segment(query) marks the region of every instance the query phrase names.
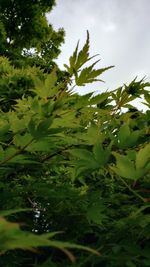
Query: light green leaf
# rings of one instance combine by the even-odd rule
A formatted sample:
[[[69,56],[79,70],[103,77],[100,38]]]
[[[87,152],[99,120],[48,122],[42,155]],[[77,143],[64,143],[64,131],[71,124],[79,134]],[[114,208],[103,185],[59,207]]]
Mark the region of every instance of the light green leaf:
[[[129,146],[133,146],[136,145],[137,142],[141,134],[141,131],[139,130],[137,130],[132,132],[131,133],[128,141],[129,145]]]
[[[51,151],[52,147],[52,145],[49,140],[45,139],[41,140],[37,140],[37,141],[30,144],[26,149],[28,151],[32,152],[36,152],[40,151],[47,152]]]
[[[100,94],[99,94],[91,98],[89,102],[90,102],[91,105],[99,104],[103,102],[104,100],[108,99],[108,98],[110,95],[110,93],[102,93]]]
[[[18,118],[17,114],[15,112],[11,112],[10,114],[9,112],[8,119],[9,117],[10,128],[14,133],[19,132],[17,131],[21,130],[25,128],[24,120]]]
[[[75,79],[76,83],[76,85],[81,86],[85,86],[86,83],[92,83],[98,81],[103,81],[99,79],[98,78],[99,74],[100,75],[107,70],[113,67],[114,66],[105,67],[107,68],[97,69],[98,70],[93,69],[94,65],[98,62],[95,62],[95,63],[91,65],[91,66],[84,69],[83,69],[79,75],[80,76],[76,75]]]
[[[135,180],[137,179],[134,164],[128,157],[128,156],[121,155],[115,152],[113,152],[114,157],[115,155],[116,161],[116,165],[115,167],[111,167],[116,173],[122,177],[130,179]]]
[[[126,145],[126,140],[128,143],[128,139],[130,135],[130,129],[128,125],[126,124],[125,124],[121,126],[118,134],[118,141],[121,146],[124,145]]]
[[[85,149],[71,149],[73,150],[69,150],[69,153],[74,156],[83,160],[90,161],[92,159],[93,161],[93,154],[89,151]]]
[[[148,91],[144,91],[144,97],[147,103],[150,104],[150,93]]]
[[[45,81],[45,88],[44,89],[46,93],[47,91],[48,95],[46,96],[50,96],[50,89],[52,89],[55,85],[57,81],[56,68],[54,68],[50,74],[49,73]]]
[[[13,140],[15,145],[20,148],[24,147],[24,146],[30,142],[33,138],[31,135],[32,134],[26,133],[24,135],[18,134],[15,135]]]
[[[144,168],[146,164],[150,161],[150,143],[148,144],[143,148],[139,150],[136,156],[136,167],[137,169]]]
[[[70,66],[67,66],[65,63],[64,65],[67,69],[68,72],[72,75],[74,72],[75,71],[76,73],[75,64],[77,60],[77,56],[79,44],[79,41],[78,41],[75,51],[74,51],[72,56],[69,58]]]
[[[52,93],[53,88],[55,85],[57,81],[56,68],[54,68],[52,72],[49,74],[47,76],[45,80],[45,82],[44,82],[38,78],[36,78],[34,79],[35,89],[31,90],[32,91],[33,91],[39,96],[42,98],[46,98],[52,96],[54,92]]]
[[[75,63],[75,69],[77,70],[81,68],[81,66],[82,66],[88,61],[89,57],[89,33],[87,30],[87,37],[86,42],[82,49],[79,53],[77,59]]]
[[[78,42],[75,50],[73,54],[70,58],[70,60],[69,58],[70,66],[64,65],[67,69],[68,72],[72,75],[72,74],[76,74],[79,69],[89,60],[92,58],[89,58],[89,34],[87,30],[87,37],[86,42],[84,46],[78,54],[79,43],[80,42]]]

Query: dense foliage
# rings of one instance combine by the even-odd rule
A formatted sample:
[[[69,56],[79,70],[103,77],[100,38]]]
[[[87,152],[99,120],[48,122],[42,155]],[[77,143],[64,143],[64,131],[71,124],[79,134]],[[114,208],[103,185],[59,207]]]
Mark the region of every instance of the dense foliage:
[[[88,82],[94,82],[101,73],[109,68],[94,70],[94,63],[90,67],[82,68],[89,59],[89,36],[82,50],[78,54],[78,45],[70,61],[70,65],[66,67],[71,76],[62,82],[57,82],[57,72],[55,68],[50,74],[43,74],[37,69],[31,68],[32,83],[29,90],[35,94],[17,99],[8,112],[1,111],[0,147],[1,151],[0,174],[1,179],[0,188],[1,192],[0,196],[1,216],[7,216],[9,220],[2,217],[0,225],[1,229],[1,260],[2,266],[29,266],[33,265],[40,266],[66,266],[67,262],[64,256],[54,251],[50,252],[46,247],[53,246],[62,249],[74,261],[73,255],[64,248],[78,245],[71,245],[77,243],[95,248],[100,252],[100,256],[88,256],[84,253],[80,253],[74,266],[98,266],[102,264],[106,266],[148,266],[149,262],[148,243],[149,227],[149,218],[148,211],[149,207],[148,188],[150,164],[149,158],[150,154],[149,134],[150,116],[149,110],[142,112],[133,107],[130,102],[138,97],[144,96],[146,106],[150,106],[150,97],[147,88],[150,84],[134,80],[129,85],[125,85],[112,92],[105,92],[95,96],[91,93],[80,97],[73,91],[74,85],[70,86],[72,76],[76,86],[84,85]],[[13,68],[6,58],[1,58],[1,82],[7,84],[6,79],[19,70]],[[29,249],[41,246],[45,246],[44,250],[35,252],[21,252],[17,249]],[[57,231],[65,232],[60,235],[60,239],[69,243],[48,239],[54,236]],[[27,79],[26,68],[22,72]],[[9,102],[13,101],[11,97],[6,97]],[[15,90],[20,90],[18,85]]]
[[[55,0],[1,0],[0,3],[0,55],[10,58],[12,63],[20,67],[20,68],[24,65],[34,65],[42,67],[44,69],[48,70],[52,68],[52,60],[57,57],[60,52],[60,46],[64,39],[64,32],[62,28],[57,31],[53,29],[52,25],[49,25],[46,17],[46,13],[51,11],[55,4]]]
[[[20,68],[22,57],[18,57],[19,64],[13,59],[0,56],[0,190],[0,266],[11,267],[29,266],[54,267],[64,267],[68,266],[79,267],[145,267],[150,265],[149,235],[150,215],[149,216],[150,204],[149,190],[150,170],[150,97],[149,89],[150,83],[135,79],[128,85],[124,85],[111,92],[90,93],[83,95],[78,95],[75,91],[75,86],[84,86],[88,83],[101,82],[99,76],[111,67],[95,69],[95,62],[88,65],[93,58],[89,56],[89,33],[83,48],[79,52],[79,43],[66,66],[66,72],[60,72],[56,65],[49,72],[42,65],[36,66],[25,64]],[[136,98],[147,107],[146,111],[138,110],[133,103]],[[55,1],[32,1],[40,5]],[[18,4],[22,1],[2,1],[3,5],[10,2]],[[42,12],[48,11],[41,8]]]

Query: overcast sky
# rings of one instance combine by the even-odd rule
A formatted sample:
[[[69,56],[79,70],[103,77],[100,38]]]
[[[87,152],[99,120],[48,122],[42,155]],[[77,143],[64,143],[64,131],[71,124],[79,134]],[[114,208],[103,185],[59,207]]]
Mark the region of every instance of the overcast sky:
[[[105,80],[105,84],[101,83],[96,85],[88,86],[86,90],[100,90],[113,89],[124,83],[129,82],[137,76],[140,78],[146,75],[148,80],[150,81],[150,0],[56,0],[57,5],[48,16],[49,21],[54,27],[56,29],[63,27],[66,33],[65,43],[62,47],[62,52],[57,61],[60,67],[62,68],[63,64],[68,62],[68,58],[73,52],[77,42],[80,38],[80,44],[83,45],[86,38],[86,30],[88,29],[90,33],[91,55],[99,53],[101,61],[97,67],[105,67],[111,65],[115,65],[115,68],[107,71],[107,73],[100,77]]]

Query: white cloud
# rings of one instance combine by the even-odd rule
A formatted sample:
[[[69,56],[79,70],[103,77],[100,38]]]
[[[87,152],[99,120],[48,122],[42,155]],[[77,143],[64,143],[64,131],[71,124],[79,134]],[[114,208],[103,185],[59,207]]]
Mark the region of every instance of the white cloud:
[[[108,33],[112,33],[116,32],[117,28],[117,25],[116,24],[112,22],[107,22],[109,23],[103,24],[102,28],[104,31],[104,32]]]
[[[66,34],[65,43],[62,47],[62,52],[58,60],[58,64],[63,68],[63,63],[67,63],[68,59],[75,47],[79,38],[82,44],[84,43],[86,36],[86,30],[88,29],[90,33],[91,45],[91,50],[92,54],[100,54],[101,61],[98,67],[103,67],[111,65],[115,65],[114,69],[107,72],[102,77],[106,82],[105,86],[102,84],[92,85],[85,88],[91,89],[102,90],[109,88],[113,89],[118,86],[126,82],[129,82],[138,75],[143,77],[145,74],[148,78],[150,75],[150,35],[149,31],[150,19],[150,0],[128,0],[124,1],[120,0],[85,0],[87,1],[79,0],[57,0],[57,5],[48,17],[49,21],[54,25],[54,28],[64,27]]]

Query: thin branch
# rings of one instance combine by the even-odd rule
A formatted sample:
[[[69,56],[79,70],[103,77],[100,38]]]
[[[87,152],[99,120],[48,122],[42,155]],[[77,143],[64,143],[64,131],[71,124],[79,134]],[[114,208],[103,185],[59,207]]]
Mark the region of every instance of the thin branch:
[[[54,157],[55,156],[59,155],[63,152],[67,150],[72,147],[74,146],[72,145],[70,145],[68,146],[63,149],[58,150],[58,151],[53,153],[49,155],[48,155],[42,159],[41,158],[41,163],[42,163]]]
[[[118,178],[123,182],[121,183],[125,183],[124,184],[129,190],[131,192],[138,198],[141,200],[143,201],[141,202],[145,202],[145,199],[135,191],[125,182],[125,180],[120,177]]]
[[[26,149],[26,147],[28,147],[34,140],[34,138],[32,138],[29,142],[20,149],[19,149],[12,155],[6,158],[0,162],[0,165],[2,165],[6,163],[12,159],[16,156],[18,155]]]

